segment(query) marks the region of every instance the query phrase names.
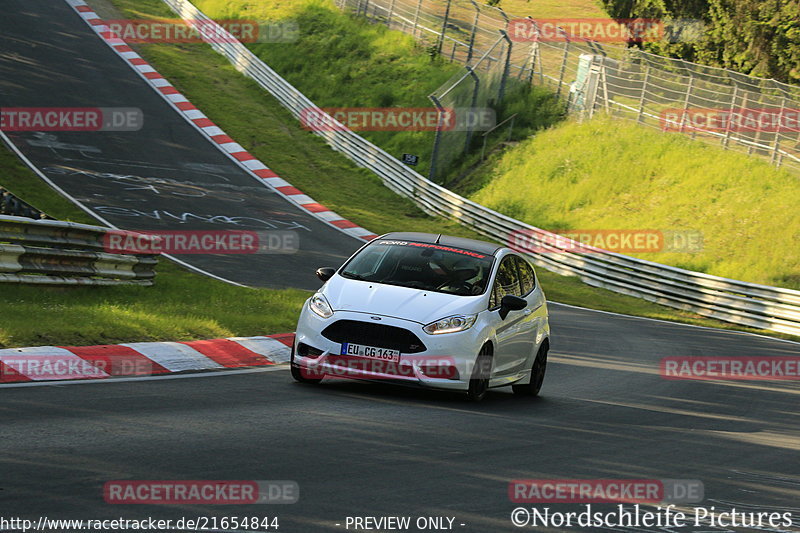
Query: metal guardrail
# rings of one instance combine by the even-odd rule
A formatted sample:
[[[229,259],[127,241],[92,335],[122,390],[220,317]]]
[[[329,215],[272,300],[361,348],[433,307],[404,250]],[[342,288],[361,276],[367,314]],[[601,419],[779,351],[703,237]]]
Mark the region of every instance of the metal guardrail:
[[[391,190],[412,200],[426,212],[455,220],[490,238],[514,246],[517,235],[523,235],[525,243],[545,252],[528,254],[537,265],[557,273],[577,276],[587,284],[712,318],[756,328],[800,336],[800,291],[755,284],[690,271],[600,250],[595,253],[576,253],[552,244],[564,241],[553,234],[503,215],[460,196],[426,179],[381,149],[343,127],[317,132],[335,150],[341,152],[357,164],[375,172]],[[215,50],[227,58],[239,71],[253,79],[271,94],[298,119],[306,108],[319,109],[311,101],[245,47],[232,38],[207,43]],[[187,0],[162,0],[189,24],[213,24],[212,20]],[[225,31],[218,26],[216,36]]]
[[[153,255],[134,255],[107,253],[102,251],[106,246],[105,240],[110,231],[125,233],[100,227],[61,221],[31,219],[26,217],[0,216],[0,282],[58,285],[153,285],[157,257]],[[152,237],[136,234],[137,239],[152,239]]]

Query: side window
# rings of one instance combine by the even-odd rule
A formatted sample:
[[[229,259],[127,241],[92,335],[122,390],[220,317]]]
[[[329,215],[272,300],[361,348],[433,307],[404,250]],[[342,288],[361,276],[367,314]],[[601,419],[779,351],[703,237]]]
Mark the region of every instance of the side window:
[[[522,296],[528,295],[535,287],[535,275],[533,270],[529,263],[523,257],[516,257],[520,280],[522,288]]]
[[[490,299],[489,308],[497,308],[505,295],[511,294],[517,296],[522,296],[519,279],[517,271],[516,260],[514,256],[507,256],[502,261],[498,268],[498,272],[495,281]]]

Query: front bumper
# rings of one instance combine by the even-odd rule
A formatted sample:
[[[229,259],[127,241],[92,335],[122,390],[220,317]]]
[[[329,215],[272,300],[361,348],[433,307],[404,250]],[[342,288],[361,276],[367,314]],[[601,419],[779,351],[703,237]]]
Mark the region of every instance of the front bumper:
[[[358,357],[341,355],[341,344],[328,339],[322,334],[323,330],[338,320],[350,320],[371,324],[371,315],[337,310],[331,318],[323,319],[304,306],[297,327],[292,363],[313,378],[330,377],[375,380],[447,390],[466,391],[469,386],[469,377],[483,339],[479,338],[479,332],[472,328],[461,332],[438,335],[429,335],[422,330],[422,325],[416,322],[391,317],[381,316],[380,324],[410,330],[424,343],[425,349],[412,354],[401,353],[400,361],[395,363]],[[313,349],[299,350],[302,344]],[[356,338],[349,342],[358,343]]]

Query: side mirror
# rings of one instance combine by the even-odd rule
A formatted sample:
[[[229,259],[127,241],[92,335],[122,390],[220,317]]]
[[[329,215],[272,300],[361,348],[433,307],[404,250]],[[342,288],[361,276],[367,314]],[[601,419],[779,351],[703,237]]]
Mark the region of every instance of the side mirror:
[[[512,295],[507,295],[502,298],[499,313],[501,319],[505,320],[510,311],[515,310],[521,310],[527,307],[528,303],[524,298]]]
[[[328,281],[335,273],[335,269],[328,267],[317,268],[316,273],[317,277],[324,282]]]

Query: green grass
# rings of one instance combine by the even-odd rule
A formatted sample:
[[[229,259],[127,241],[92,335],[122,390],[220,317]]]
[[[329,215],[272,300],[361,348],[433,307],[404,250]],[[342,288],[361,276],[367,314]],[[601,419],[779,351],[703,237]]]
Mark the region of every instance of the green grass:
[[[535,18],[589,18],[608,17],[599,1],[595,0],[500,0],[499,5],[510,16],[531,16]]]
[[[246,0],[199,0],[194,3],[208,15],[217,18],[289,19],[299,24],[298,41],[291,43],[262,43],[248,45],[249,49],[320,107],[381,108],[385,107],[430,108],[434,106],[428,96],[454,77],[464,72],[462,67],[430,53],[429,44],[418,42],[411,36],[398,31],[392,31],[380,24],[373,24],[363,17],[346,16],[329,0],[295,0],[291,2],[250,2]],[[515,139],[525,138],[534,131],[553,124],[562,118],[562,111],[550,91],[525,85],[514,90],[515,79],[511,79],[504,105],[496,108],[499,121],[517,112],[513,135]],[[408,152],[419,156],[418,173],[428,176],[435,132],[431,131],[362,131],[361,135],[396,157]],[[477,150],[452,168],[437,169],[437,175],[457,174],[475,162]],[[137,3],[126,0],[116,4],[129,9]],[[477,134],[473,148],[478,148]]]
[[[293,331],[299,311],[308,294],[299,290],[268,291],[238,287],[185,271],[165,261],[159,268],[156,285],[152,287],[41,287],[4,284],[2,288],[2,305],[0,316],[0,348],[45,345],[84,345],[144,341],[173,341],[268,334]]]
[[[292,332],[299,309],[308,292],[296,290],[273,291],[234,287],[187,271],[166,261],[161,261],[155,287],[52,287],[3,285],[0,312],[0,348],[47,344],[68,345],[165,340],[179,340]],[[375,176],[328,149],[318,138],[300,128],[294,119],[261,89],[231,68],[223,59],[203,45],[150,45],[140,48],[149,61],[234,138],[295,185],[343,215],[376,232],[401,230],[436,231],[467,237],[478,237],[472,232],[449,221],[428,217],[407,201],[388,191]],[[551,300],[605,310],[697,324],[734,328],[728,325],[584,285],[575,278],[559,276],[539,269],[540,281]],[[0,154],[0,182],[22,198],[56,217],[82,222],[92,222],[88,216],[52,190],[2,148]],[[166,15],[159,0],[130,1],[118,0],[119,6],[129,5],[147,15],[152,11]]]
[[[96,220],[67,201],[55,190],[45,185],[43,181],[26,166],[19,158],[0,141],[0,185],[19,198],[23,199],[30,204],[56,219],[89,224],[97,224]]]
[[[240,16],[269,20],[284,18],[293,14],[300,3],[307,3],[307,0],[265,0],[244,2],[240,0],[199,0],[196,4],[208,14],[218,18],[232,18]],[[500,0],[499,7],[503,8],[509,15],[531,16],[543,18],[548,17],[602,17],[606,15],[599,1],[593,0]],[[454,4],[472,7],[467,0],[455,0]],[[438,3],[443,4],[445,0],[438,0]]]
[[[251,50],[320,107],[382,108],[389,107],[433,108],[428,96],[461,70],[460,66],[431,55],[410,36],[367,21],[359,17],[344,16],[331,0],[297,0],[287,3],[205,0],[195,4],[208,15],[217,18],[234,17],[268,19],[290,19],[299,25],[298,40],[292,43],[261,43],[247,45]],[[406,153],[418,155],[420,160],[417,170],[427,174],[435,133],[431,131],[362,131],[362,135],[396,157]],[[115,4],[126,7],[139,3],[126,0]]]
[[[545,229],[697,229],[703,233],[703,250],[698,253],[667,253],[633,254],[645,259],[730,278],[793,288],[800,288],[800,197],[800,180],[788,171],[776,169],[764,161],[703,144],[677,134],[666,134],[626,122],[602,117],[582,124],[568,123],[539,134],[508,151],[485,168],[464,187],[473,200],[516,218]]]

